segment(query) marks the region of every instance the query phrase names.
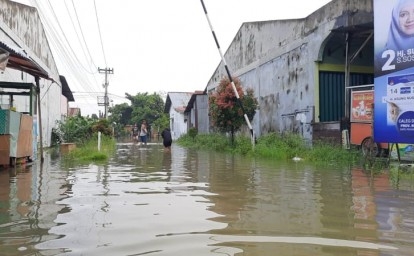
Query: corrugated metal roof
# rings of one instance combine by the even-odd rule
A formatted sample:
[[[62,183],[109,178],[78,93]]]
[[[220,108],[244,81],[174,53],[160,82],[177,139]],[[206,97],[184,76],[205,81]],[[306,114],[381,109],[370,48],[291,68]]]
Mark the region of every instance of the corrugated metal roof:
[[[63,76],[59,76],[62,86],[62,95],[64,95],[70,103],[75,101],[71,90],[69,86],[65,77]]]
[[[185,108],[184,112],[190,112],[193,107],[194,103],[198,94],[199,95],[207,94],[203,91],[195,91],[192,95],[188,103],[187,102],[186,110]]]
[[[23,71],[32,75],[44,78],[49,79],[49,76],[47,72],[42,68],[33,60],[29,57],[27,55],[22,49],[14,49],[16,48],[9,45],[4,42],[0,41],[0,48],[1,48],[10,53],[9,58],[7,65],[7,67]]]
[[[166,113],[168,113],[172,106],[172,108],[179,112],[184,113],[185,109],[193,94],[192,92],[170,92],[167,94],[167,98],[164,111]]]

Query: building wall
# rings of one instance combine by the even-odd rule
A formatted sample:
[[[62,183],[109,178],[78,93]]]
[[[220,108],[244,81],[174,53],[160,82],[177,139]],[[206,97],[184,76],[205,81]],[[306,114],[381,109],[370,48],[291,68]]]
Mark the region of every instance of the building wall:
[[[208,96],[206,95],[197,95],[195,103],[196,107],[197,115],[197,121],[196,119],[197,125],[198,133],[204,134],[209,132],[209,127],[210,125],[208,113]]]
[[[44,68],[46,67],[57,77],[53,77],[55,81],[59,81],[57,69],[53,57],[43,26],[36,8],[11,1],[7,0],[0,0],[0,7],[2,11],[0,13],[1,28],[10,30],[18,39],[18,42],[21,48],[33,59]],[[16,41],[16,38],[12,39]]]
[[[51,80],[39,79],[40,88],[43,140],[43,145],[47,147],[51,145],[51,134],[52,128],[56,126],[56,121],[61,119],[61,103],[62,87],[60,83],[58,72],[48,41],[36,8],[6,0],[0,0],[0,7],[2,11],[0,13],[0,40],[19,52],[24,53],[48,73]],[[5,72],[0,75],[0,80],[14,82],[28,82],[35,83],[34,77],[26,73],[8,68],[6,68]],[[26,99],[18,99],[15,103],[18,110],[25,113],[27,104]],[[40,112],[36,111],[37,115]]]
[[[185,122],[184,121],[185,118],[184,113],[177,112],[174,108],[171,108],[169,113],[170,121],[170,128],[173,141],[174,140],[178,139],[181,136],[187,133],[187,123]]]
[[[62,119],[68,116],[69,112],[69,105],[68,101],[66,97],[62,95],[61,98],[61,113]]]
[[[225,54],[226,61],[232,75],[240,78],[243,88],[253,88],[259,103],[259,108],[252,123],[253,128],[257,136],[271,132],[295,131],[301,133],[307,140],[312,138],[312,128],[310,124],[315,118],[314,110],[318,102],[318,66],[321,61],[321,51],[327,38],[331,35],[333,29],[359,22],[358,15],[351,15],[349,11],[356,11],[362,13],[372,12],[372,4],[370,0],[335,0],[303,19],[266,21],[262,22],[244,23],[236,35]],[[207,85],[207,91],[214,90],[222,77],[226,76],[225,70],[221,62]]]

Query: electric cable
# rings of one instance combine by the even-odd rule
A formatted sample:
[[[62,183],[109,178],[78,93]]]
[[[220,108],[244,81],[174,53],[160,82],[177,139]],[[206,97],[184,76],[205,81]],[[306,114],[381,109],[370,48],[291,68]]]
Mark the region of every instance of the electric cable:
[[[101,46],[104,59],[105,65],[107,68],[108,64],[107,66],[106,56],[105,54],[103,42],[101,32],[100,25],[99,21],[98,16],[96,5],[96,1],[94,0],[94,4],[96,17],[97,23],[100,39]]]

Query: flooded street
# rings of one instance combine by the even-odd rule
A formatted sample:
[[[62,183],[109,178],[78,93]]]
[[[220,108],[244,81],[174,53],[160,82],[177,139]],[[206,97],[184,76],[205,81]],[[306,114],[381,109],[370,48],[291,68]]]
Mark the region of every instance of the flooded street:
[[[405,179],[391,179],[388,173],[374,175],[357,167],[331,165],[319,166],[301,162],[282,162],[267,160],[260,160],[220,153],[191,150],[174,145],[170,153],[165,152],[160,144],[139,145],[132,143],[119,143],[117,152],[107,165],[78,165],[62,162],[58,154],[45,154],[45,163],[8,170],[0,170],[0,255],[178,255],[253,255],[257,256],[284,255],[308,256],[347,255],[403,256],[414,255],[414,173],[405,174]]]

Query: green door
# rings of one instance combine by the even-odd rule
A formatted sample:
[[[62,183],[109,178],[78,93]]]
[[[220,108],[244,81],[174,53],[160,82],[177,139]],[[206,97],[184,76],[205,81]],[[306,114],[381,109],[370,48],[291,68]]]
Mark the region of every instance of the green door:
[[[319,74],[319,92],[320,114],[319,118],[321,122],[340,121],[345,115],[345,76],[343,72],[335,72],[321,71]],[[374,79],[373,74],[351,73],[350,76],[350,86],[354,86],[363,85],[373,84]],[[351,97],[348,94],[347,97]]]

